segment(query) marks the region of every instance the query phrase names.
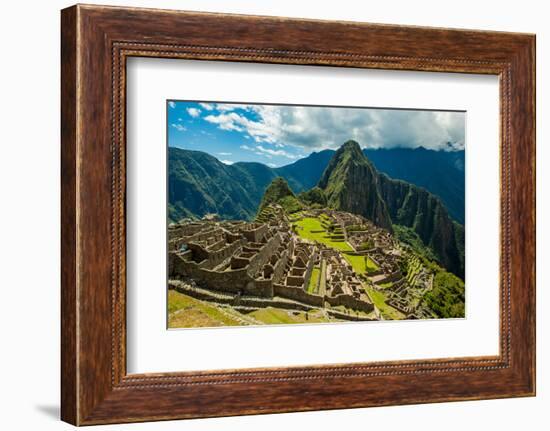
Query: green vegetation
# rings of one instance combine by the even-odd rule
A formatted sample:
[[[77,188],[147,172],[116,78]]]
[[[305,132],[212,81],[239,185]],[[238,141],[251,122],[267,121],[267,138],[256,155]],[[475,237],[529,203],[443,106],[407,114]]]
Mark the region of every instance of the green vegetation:
[[[367,256],[358,255],[354,255],[347,253],[343,253],[344,258],[350,263],[357,274],[363,274],[378,270],[378,266]]]
[[[300,192],[315,186],[333,152],[328,150],[317,153],[281,168],[271,168],[261,163],[249,162],[238,162],[228,166],[206,152],[187,150],[174,147],[168,147],[168,220],[176,222],[183,218],[201,219],[206,213],[217,213],[222,219],[237,220],[252,220],[256,214],[264,192],[268,185],[278,176],[284,177],[294,191]]]
[[[386,303],[386,298],[383,292],[377,291],[376,289],[367,286],[366,290],[369,296],[374,304],[379,310],[382,315],[385,319],[396,320],[404,319],[406,316],[402,313]]]
[[[266,324],[284,324],[307,323],[312,323],[327,322],[331,320],[336,320],[325,315],[320,309],[313,312],[293,311],[279,309],[271,307],[259,309],[248,314],[248,316],[252,317],[256,320]]]
[[[299,211],[303,209],[303,206],[296,197],[292,196],[286,196],[280,199],[279,199],[277,203],[278,203],[284,208],[287,213],[291,214]]]
[[[201,301],[178,292],[170,290],[168,294],[168,327],[175,328],[208,327],[244,325],[243,321],[233,316],[229,313],[224,313],[216,306],[207,302]]]
[[[398,238],[397,239],[409,245],[417,255],[423,256],[425,258],[431,261],[437,261],[437,257],[431,248],[425,246],[420,238],[412,228],[405,226],[393,224],[394,235]]]
[[[374,246],[374,244],[372,240],[368,240],[360,244],[357,248],[358,251],[362,251],[372,249]]]
[[[459,318],[465,316],[465,286],[463,281],[458,277],[442,268],[439,263],[432,250],[424,245],[416,233],[410,228],[398,225],[394,225],[394,231],[398,239],[410,245],[416,255],[415,257],[403,262],[402,271],[408,282],[412,284],[422,265],[429,269],[434,275],[433,289],[424,296],[423,300],[430,309],[440,318]],[[462,230],[463,235],[463,229],[461,225],[458,225]],[[456,232],[460,233],[458,227]]]
[[[414,285],[415,279],[422,269],[422,263],[417,255],[414,255],[407,260],[407,271],[405,277],[409,285]]]
[[[464,282],[454,275],[441,269],[435,275],[433,285],[433,289],[424,296],[424,300],[427,306],[440,318],[461,318],[465,317],[465,289]]]
[[[323,225],[321,219],[317,217],[305,217],[293,223],[296,228],[297,234],[302,238],[322,243],[341,251],[353,251],[352,247],[346,242],[342,240],[333,240]]]
[[[183,217],[201,217],[206,213],[217,213],[231,219],[238,219],[241,207],[251,218],[258,207],[264,189],[277,175],[285,178],[295,193],[310,189],[317,184],[335,151],[327,150],[316,152],[287,166],[274,169],[260,163],[246,162],[237,162],[230,166],[203,160],[200,155],[205,153],[169,147],[169,203],[171,207],[169,213],[172,220],[176,221]],[[379,172],[386,173],[389,177],[403,180],[424,188],[440,197],[454,219],[464,224],[464,151],[434,151],[421,148],[413,149],[395,148],[393,149],[364,149],[363,152]],[[223,190],[217,186],[228,184],[227,191],[242,187],[243,194],[230,196],[236,200],[222,204]],[[188,188],[187,200],[183,200],[183,187]],[[221,179],[218,170],[228,177]]]
[[[309,281],[308,290],[307,288],[308,293],[316,293],[318,290],[320,277],[321,273],[321,269],[318,267],[314,267],[312,271],[311,276]]]
[[[326,207],[327,203],[325,194],[324,194],[323,190],[318,187],[314,187],[308,191],[300,193],[298,197],[301,201],[313,207],[317,207],[322,208]]]
[[[286,212],[291,214],[303,209],[303,206],[296,197],[285,180],[281,177],[276,177],[266,189],[259,207],[258,213],[260,214],[264,208],[271,204],[279,204],[284,208]]]

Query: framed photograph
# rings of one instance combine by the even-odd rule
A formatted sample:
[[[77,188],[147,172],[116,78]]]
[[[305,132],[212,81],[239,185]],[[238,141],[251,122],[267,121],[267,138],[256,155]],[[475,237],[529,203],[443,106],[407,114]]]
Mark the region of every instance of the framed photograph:
[[[97,424],[529,396],[535,395],[535,35],[81,5],[62,10],[62,156],[62,419],[76,425]]]

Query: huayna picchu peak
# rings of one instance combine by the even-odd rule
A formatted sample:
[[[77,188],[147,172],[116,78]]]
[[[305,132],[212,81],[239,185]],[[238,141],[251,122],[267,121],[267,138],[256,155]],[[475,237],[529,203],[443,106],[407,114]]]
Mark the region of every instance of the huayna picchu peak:
[[[377,225],[392,231],[392,222],[385,203],[382,199],[378,183],[378,174],[374,167],[362,152],[357,142],[350,140],[340,147],[333,156],[318,183],[318,187],[324,191],[328,207],[361,215],[372,221]]]

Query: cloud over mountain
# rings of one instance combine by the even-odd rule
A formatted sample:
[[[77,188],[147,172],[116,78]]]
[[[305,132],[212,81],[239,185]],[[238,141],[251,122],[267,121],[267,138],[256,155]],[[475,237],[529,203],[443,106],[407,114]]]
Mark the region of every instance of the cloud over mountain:
[[[337,148],[341,142],[351,138],[360,143],[365,148],[415,148],[420,146],[436,150],[450,150],[463,149],[465,140],[465,113],[461,112],[358,108],[336,108],[300,106],[223,104],[207,104],[210,109],[204,119],[223,130],[239,132],[250,137],[257,143],[267,143],[278,147],[291,146],[301,148],[306,152],[329,148]]]

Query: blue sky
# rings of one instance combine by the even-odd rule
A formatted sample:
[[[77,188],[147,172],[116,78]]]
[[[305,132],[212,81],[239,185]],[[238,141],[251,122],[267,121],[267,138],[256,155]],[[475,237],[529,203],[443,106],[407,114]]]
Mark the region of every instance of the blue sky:
[[[289,164],[314,152],[329,148],[335,149],[350,139],[354,139],[364,148],[424,147],[437,150],[463,149],[465,136],[465,112],[454,112],[357,108],[321,107],[278,105],[258,105],[227,103],[204,102],[167,101],[168,146],[207,152],[227,164],[239,161],[255,161],[274,167]]]

